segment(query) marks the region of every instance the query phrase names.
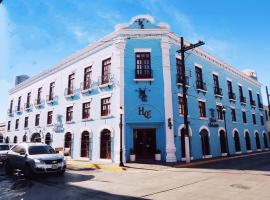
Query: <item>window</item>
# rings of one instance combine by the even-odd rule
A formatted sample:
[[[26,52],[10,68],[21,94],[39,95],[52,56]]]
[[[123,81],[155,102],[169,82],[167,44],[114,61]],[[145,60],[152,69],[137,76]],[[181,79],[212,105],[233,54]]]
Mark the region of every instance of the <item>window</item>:
[[[106,116],[110,115],[110,97],[106,98],[101,99],[101,116]]]
[[[176,63],[177,77],[177,83],[179,83],[183,84],[184,75],[183,73],[183,69],[182,60],[177,58],[176,59]]]
[[[206,113],[205,102],[201,101],[198,101],[199,107],[200,117],[202,118],[206,118]]]
[[[90,102],[85,102],[87,103],[83,103],[82,106],[82,119],[89,119],[90,117]]]
[[[243,123],[247,124],[245,123],[247,123],[246,111],[242,111],[242,115]]]
[[[27,95],[27,97],[26,108],[29,108],[30,107],[31,93],[30,91]]]
[[[151,61],[150,52],[138,52],[136,53],[135,54],[136,64],[135,75],[135,79],[143,79],[152,78]]]
[[[264,126],[264,118],[265,117],[261,116],[260,115],[261,125]]]
[[[38,92],[36,101],[36,105],[40,105],[41,103],[41,97],[42,91],[42,87],[40,87],[39,89],[38,87]]]
[[[66,113],[66,120],[67,122],[71,122],[73,119],[73,106],[69,106],[68,108],[67,106]]]
[[[257,99],[259,108],[263,108],[263,104],[261,103],[261,99],[260,94],[257,94]]]
[[[180,115],[184,115],[185,110],[184,109],[184,100],[182,96],[178,96],[178,101],[179,109],[179,113]]]
[[[265,112],[265,116],[267,122],[269,119],[268,111],[266,109]]]
[[[40,114],[36,114],[35,122],[35,126],[39,126],[40,118]]]
[[[11,125],[11,121],[8,121],[7,130],[10,131]]]
[[[74,83],[75,77],[75,73],[73,73],[69,75],[68,80],[68,84],[67,95],[69,95],[73,94],[74,90]]]
[[[202,73],[202,69],[199,67],[195,66],[196,80],[196,85],[197,89],[206,90],[206,85],[203,81]]]
[[[18,99],[17,111],[20,111],[21,109],[21,95]]]
[[[29,117],[25,117],[24,124],[24,128],[28,128],[28,125]]]
[[[233,91],[232,82],[228,80],[227,81],[228,91],[228,95],[230,100],[235,100],[236,98],[235,93],[233,93]]]
[[[47,100],[52,101],[54,98],[54,94],[55,86],[55,82],[51,82],[53,83],[50,83],[49,95],[49,99]]]
[[[111,62],[111,58],[109,58],[107,59],[102,61],[102,71],[101,84],[106,84],[110,82],[110,72]]]
[[[91,66],[84,69],[84,75],[83,90],[85,90],[90,89],[91,85],[91,77],[92,69],[91,69],[92,67]]]
[[[250,102],[251,106],[256,106],[256,104],[254,100],[253,99],[253,95],[251,90],[249,90],[249,94]]]
[[[53,111],[49,111],[47,115],[47,123],[48,125],[52,124],[53,115]]]
[[[240,84],[238,87],[239,87],[239,91],[240,101],[242,103],[246,103],[246,99],[243,94],[243,88]]]
[[[214,89],[214,93],[217,95],[218,95],[222,96],[222,90],[219,86],[219,79],[217,75],[215,74],[213,74]]]
[[[253,123],[255,126],[257,124],[256,120],[256,116],[254,112],[252,115]]]
[[[236,116],[236,112],[235,108],[231,108],[231,111],[232,121],[235,122],[237,121]]]
[[[10,106],[9,113],[12,113],[13,107],[13,100],[10,101]]]
[[[219,120],[223,120],[223,106],[219,105],[216,106],[217,112],[218,121]]]
[[[15,130],[18,130],[19,128],[19,119],[16,119],[15,126]]]

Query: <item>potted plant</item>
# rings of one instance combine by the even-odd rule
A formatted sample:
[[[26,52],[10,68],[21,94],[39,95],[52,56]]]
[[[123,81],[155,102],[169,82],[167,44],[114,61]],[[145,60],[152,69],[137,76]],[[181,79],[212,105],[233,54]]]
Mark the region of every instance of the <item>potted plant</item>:
[[[136,156],[134,150],[132,149],[130,149],[130,161],[133,162],[136,160]]]
[[[159,149],[157,149],[155,153],[155,160],[157,161],[161,161],[161,153]]]

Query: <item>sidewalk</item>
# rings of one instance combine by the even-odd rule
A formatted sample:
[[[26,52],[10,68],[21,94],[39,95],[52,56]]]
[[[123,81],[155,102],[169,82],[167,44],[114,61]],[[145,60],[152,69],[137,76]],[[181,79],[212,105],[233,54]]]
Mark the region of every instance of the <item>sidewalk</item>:
[[[190,163],[186,163],[182,162],[176,163],[155,162],[155,161],[147,163],[125,163],[125,167],[119,167],[118,164],[114,163],[103,163],[105,162],[98,163],[94,163],[90,161],[86,160],[68,160],[67,163],[67,169],[76,170],[92,170],[99,169],[111,171],[125,171],[131,169],[143,170],[156,171],[160,171],[172,168],[188,168],[206,164],[214,163],[237,159],[239,158],[250,157],[263,154],[270,154],[270,151],[264,151],[262,152],[258,152],[239,155],[234,155],[230,157],[219,157],[201,160],[197,160],[193,161]]]

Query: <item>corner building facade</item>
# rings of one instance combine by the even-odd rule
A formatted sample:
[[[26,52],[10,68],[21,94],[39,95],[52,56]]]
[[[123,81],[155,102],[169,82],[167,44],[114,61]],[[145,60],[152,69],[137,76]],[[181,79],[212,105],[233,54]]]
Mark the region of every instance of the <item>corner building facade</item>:
[[[176,52],[180,47],[180,37],[169,31],[169,26],[164,23],[156,24],[151,16],[136,16],[129,23],[117,25],[114,32],[49,69],[21,83],[10,90],[10,104],[7,116],[5,142],[38,141],[45,142],[74,159],[84,159],[98,161],[119,162],[120,142],[120,131],[119,127],[120,117],[119,108],[122,107],[123,117],[124,159],[129,161],[131,152],[136,155],[136,160],[154,159],[156,153],[161,153],[161,161],[174,162],[185,160],[185,143],[183,132],[183,112],[181,58]],[[237,154],[268,149],[269,138],[264,138],[265,129],[261,98],[261,85],[257,80],[222,62],[200,49],[196,49],[188,54],[186,61],[186,73],[188,81],[188,104],[190,127],[190,150],[192,159],[201,159],[226,155],[226,132],[224,124],[224,113],[226,118],[229,149],[231,154]],[[186,45],[190,44],[185,40]]]

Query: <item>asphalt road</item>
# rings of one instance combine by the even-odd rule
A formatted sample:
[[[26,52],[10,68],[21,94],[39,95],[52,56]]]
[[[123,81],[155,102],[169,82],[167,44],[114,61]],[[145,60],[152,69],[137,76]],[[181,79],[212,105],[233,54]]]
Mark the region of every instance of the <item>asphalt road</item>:
[[[218,163],[206,164],[192,168],[183,168],[179,169],[173,168],[160,168],[156,165],[155,170],[134,169],[130,169],[120,172],[114,172],[99,170],[77,171],[68,171],[64,176],[60,177],[52,175],[48,176],[41,176],[29,181],[25,179],[21,173],[16,173],[12,176],[8,177],[4,174],[3,169],[0,168],[0,200],[19,199],[32,200],[57,200],[102,199],[164,199],[168,200],[173,199],[198,200],[210,200],[208,199],[221,200],[231,199],[238,200],[265,200],[270,198],[270,153],[244,158],[239,158],[235,160],[226,161]]]

